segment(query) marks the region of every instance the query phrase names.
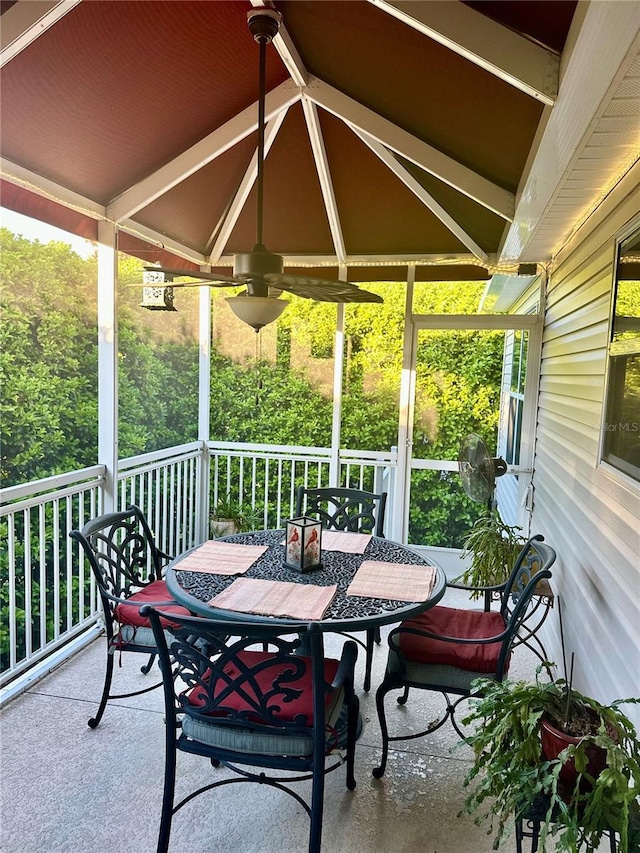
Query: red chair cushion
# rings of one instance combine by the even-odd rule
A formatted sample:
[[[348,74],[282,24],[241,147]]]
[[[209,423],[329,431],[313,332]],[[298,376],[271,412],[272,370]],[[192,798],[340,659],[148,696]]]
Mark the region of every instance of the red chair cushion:
[[[302,676],[296,680],[283,682],[287,689],[301,690],[300,695],[291,701],[283,701],[283,696],[278,691],[266,707],[273,706],[273,716],[284,721],[293,721],[299,714],[304,716],[303,725],[311,726],[313,718],[312,672],[309,658],[300,656],[295,658],[296,662],[305,662],[305,670]],[[250,697],[261,696],[264,702],[264,696],[270,692],[278,675],[287,669],[286,661],[282,660],[252,675],[259,689],[254,690],[250,681],[243,678],[237,686]],[[231,711],[255,711],[255,706],[240,693],[235,691],[223,699],[224,706]],[[275,656],[268,652],[240,651],[236,657],[250,670]],[[188,703],[194,707],[200,707],[206,704],[206,691],[199,685],[187,693]],[[324,682],[331,684],[337,672],[339,661],[332,659],[324,659]],[[224,668],[225,675],[232,679],[240,675],[240,668],[231,660]],[[334,699],[335,691],[329,691],[325,699],[325,709],[330,708]],[[220,678],[215,688],[216,698],[227,685]],[[212,712],[212,716],[224,715],[224,709],[219,709]],[[264,721],[259,717],[248,715],[248,719],[258,722]]]
[[[140,607],[145,604],[155,604],[164,602],[173,601],[164,580],[156,580],[144,588],[132,594],[126,601],[134,602],[136,606],[119,604],[115,607],[115,613],[119,623],[123,625],[130,625],[136,627],[150,627],[149,619],[140,615]],[[158,608],[164,613],[182,616],[191,616],[190,611],[176,603]],[[168,623],[166,619],[161,619],[161,624],[166,627]]]
[[[401,634],[399,644],[406,659],[413,662],[450,665],[469,671],[483,673],[495,673],[502,642],[483,644],[461,644],[432,639],[427,637],[410,634]],[[477,639],[486,638],[498,635],[504,631],[505,624],[500,612],[486,612],[478,610],[468,610],[437,606],[428,610],[414,619],[403,622],[401,626],[426,631],[443,636]]]

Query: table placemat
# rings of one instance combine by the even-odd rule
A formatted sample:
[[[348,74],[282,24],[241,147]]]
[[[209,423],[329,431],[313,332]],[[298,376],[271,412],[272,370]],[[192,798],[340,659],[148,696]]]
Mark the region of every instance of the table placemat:
[[[323,530],[321,537],[321,545],[323,550],[355,554],[363,554],[365,550],[372,538],[370,534],[348,532],[332,530]]]
[[[269,548],[265,545],[249,545],[213,540],[204,543],[189,554],[175,566],[176,571],[187,571],[226,575],[244,574]]]
[[[238,578],[226,589],[209,601],[209,606],[245,613],[252,613],[261,615],[290,617],[295,619],[315,621],[322,619],[337,590],[337,585],[321,586],[310,584],[299,584],[291,582],[273,581],[250,578]]]
[[[415,601],[424,601],[428,600],[436,578],[436,569],[431,566],[420,566],[405,564],[396,564],[374,561],[364,561],[356,573],[347,591],[347,595],[394,600]]]

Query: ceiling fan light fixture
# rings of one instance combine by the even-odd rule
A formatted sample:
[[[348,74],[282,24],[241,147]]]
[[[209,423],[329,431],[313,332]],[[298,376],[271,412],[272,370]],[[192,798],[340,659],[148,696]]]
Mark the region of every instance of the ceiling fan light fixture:
[[[226,300],[234,314],[243,322],[253,327],[257,333],[263,327],[278,319],[287,305],[287,301],[272,297],[240,295],[232,297],[227,297]]]

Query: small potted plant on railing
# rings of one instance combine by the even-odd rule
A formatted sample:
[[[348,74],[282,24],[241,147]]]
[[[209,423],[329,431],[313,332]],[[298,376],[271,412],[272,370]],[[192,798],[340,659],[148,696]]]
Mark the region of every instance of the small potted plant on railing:
[[[211,514],[210,523],[211,536],[214,538],[260,529],[263,525],[262,517],[259,511],[247,504],[233,500],[229,495],[224,499],[218,499]]]
[[[465,786],[473,786],[464,804],[468,813],[480,812],[475,823],[490,820],[489,833],[495,832],[494,849],[498,848],[512,818],[520,819],[536,801],[543,803],[543,818],[538,849],[574,852],[586,845],[587,852],[595,851],[605,833],[613,831],[619,834],[618,853],[639,851],[638,800],[640,793],[640,741],[633,725],[619,706],[639,699],[620,700],[604,705],[578,692],[564,679],[546,682],[540,680],[540,666],[534,683],[480,679],[474,684],[479,697],[472,700],[472,709],[462,723],[476,728],[467,741],[474,751],[474,762],[465,779]],[[553,749],[543,727],[561,744]],[[554,847],[547,847],[549,835],[553,836]]]

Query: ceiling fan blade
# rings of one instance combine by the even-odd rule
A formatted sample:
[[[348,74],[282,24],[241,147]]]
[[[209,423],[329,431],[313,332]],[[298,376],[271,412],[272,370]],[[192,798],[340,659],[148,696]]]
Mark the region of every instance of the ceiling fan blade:
[[[241,286],[246,283],[243,281],[230,278],[223,280],[199,280],[187,282],[175,282],[171,281],[152,285],[153,286],[169,286],[174,288],[178,288],[199,286],[222,287],[228,287]],[[150,285],[142,285],[146,287]]]
[[[190,282],[178,282],[168,281],[160,282],[127,284],[123,286],[126,288],[155,287],[177,287],[200,286],[207,285],[216,286],[213,282],[206,280],[198,280]]]
[[[233,285],[243,283],[233,276],[228,276],[204,272],[192,272],[185,270],[154,266],[144,266],[145,271],[154,272],[161,272],[167,275],[171,276],[190,277],[199,280],[193,283],[204,284],[214,282],[219,283],[221,287],[226,283]],[[185,286],[185,285],[168,282],[174,286]]]
[[[384,301],[381,296],[361,289],[352,283],[320,278],[279,274],[268,274],[263,277],[270,286],[285,290],[303,298],[309,298],[317,301],[338,302],[336,303],[359,302],[380,303]]]

